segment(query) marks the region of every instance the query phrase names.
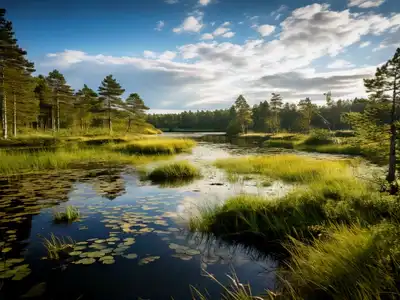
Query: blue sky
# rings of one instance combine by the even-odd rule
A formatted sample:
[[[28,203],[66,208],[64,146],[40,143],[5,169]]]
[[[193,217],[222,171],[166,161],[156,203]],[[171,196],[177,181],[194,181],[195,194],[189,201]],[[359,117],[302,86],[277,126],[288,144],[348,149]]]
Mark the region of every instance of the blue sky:
[[[323,93],[331,89],[335,98],[348,98],[365,95],[361,79],[372,75],[377,66],[387,60],[400,45],[400,3],[396,0],[333,0],[320,2],[300,0],[118,0],[111,1],[95,0],[4,0],[8,18],[12,20],[20,45],[28,51],[29,58],[35,62],[38,73],[45,74],[57,67],[64,75],[73,88],[78,89],[85,83],[95,90],[107,74],[111,73],[120,81],[127,93],[138,92],[154,112],[222,108],[230,106],[240,93],[252,104],[271,98],[271,92],[279,92],[287,102],[296,102],[305,97],[309,97],[318,104],[323,100]]]

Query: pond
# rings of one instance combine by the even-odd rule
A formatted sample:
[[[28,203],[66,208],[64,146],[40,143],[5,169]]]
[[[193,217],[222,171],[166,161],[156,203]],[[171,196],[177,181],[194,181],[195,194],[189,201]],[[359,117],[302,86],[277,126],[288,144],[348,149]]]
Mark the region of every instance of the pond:
[[[180,187],[171,187],[152,185],[148,182],[142,182],[135,170],[130,168],[83,171],[69,171],[56,174],[34,175],[0,180],[0,187],[0,299],[14,299],[30,297],[47,299],[191,299],[191,286],[203,292],[207,291],[209,298],[220,298],[221,287],[206,276],[207,271],[223,283],[230,281],[226,275],[234,270],[242,282],[250,283],[255,294],[263,292],[265,288],[272,288],[274,284],[274,273],[269,271],[277,266],[275,262],[255,251],[236,246],[231,246],[204,236],[190,235],[187,229],[187,220],[193,210],[203,205],[212,205],[240,192],[259,193],[280,196],[292,188],[278,182],[269,187],[260,187],[254,179],[243,182],[229,183],[224,173],[211,166],[214,159],[250,153],[232,145],[201,143],[189,154],[182,154],[173,159],[189,160],[201,168],[204,178]],[[70,238],[75,242],[74,251],[58,260],[47,259],[47,251],[43,244],[43,238],[50,238],[51,234],[66,240]],[[62,210],[69,205],[78,207],[82,216],[79,221],[68,225],[53,223],[53,212]]]

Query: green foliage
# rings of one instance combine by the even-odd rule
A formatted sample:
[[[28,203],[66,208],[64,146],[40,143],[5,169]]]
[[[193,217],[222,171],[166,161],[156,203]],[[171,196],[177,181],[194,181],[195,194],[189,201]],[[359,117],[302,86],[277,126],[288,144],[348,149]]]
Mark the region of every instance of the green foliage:
[[[252,122],[252,118],[250,106],[248,104],[245,98],[241,95],[240,95],[235,102],[234,106],[235,108],[236,113],[236,117],[235,119],[237,123],[240,127],[242,133],[246,133],[248,129],[248,127]]]
[[[154,182],[163,182],[168,181],[185,180],[197,178],[201,176],[200,171],[195,167],[185,161],[181,161],[179,162],[171,163],[157,167],[148,174],[147,177],[150,180]]]
[[[79,219],[80,217],[80,213],[78,208],[71,206],[67,206],[64,212],[56,212],[54,215],[53,219],[55,223],[71,223]]]
[[[313,130],[312,130],[308,138],[304,140],[303,144],[308,145],[323,145],[330,144],[334,143],[333,134],[333,133],[327,130],[323,129],[315,129]]]

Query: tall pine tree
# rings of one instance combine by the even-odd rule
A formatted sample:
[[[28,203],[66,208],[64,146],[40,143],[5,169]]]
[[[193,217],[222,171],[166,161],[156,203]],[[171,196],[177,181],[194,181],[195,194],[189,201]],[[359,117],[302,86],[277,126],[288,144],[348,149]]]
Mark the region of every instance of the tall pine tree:
[[[120,105],[121,101],[121,96],[125,91],[112,75],[109,75],[104,78],[98,90],[100,95],[102,96],[105,101],[108,113],[108,123],[109,133],[112,134],[112,109],[113,109]]]
[[[2,135],[4,139],[8,139],[8,125],[7,92],[6,88],[7,78],[7,69],[12,69],[28,76],[33,70],[33,64],[26,59],[26,51],[19,47],[13,31],[12,23],[5,18],[6,10],[4,9],[0,9],[0,73],[1,103]]]
[[[137,93],[131,93],[125,101],[127,110],[129,112],[128,121],[128,126],[127,130],[128,132],[131,128],[131,123],[132,119],[143,119],[144,117],[144,112],[149,109],[144,103],[144,102],[141,98]]]
[[[276,93],[272,93],[272,97],[270,100],[270,109],[272,113],[272,118],[270,121],[270,128],[271,128],[273,132],[275,132],[279,131],[280,126],[280,122],[279,113],[283,104],[282,97],[281,95]]]
[[[98,96],[96,92],[90,88],[85,84],[83,88],[76,93],[76,98],[75,107],[77,111],[77,116],[79,120],[81,130],[88,129],[90,124],[91,118],[92,113],[97,110],[99,105]]]

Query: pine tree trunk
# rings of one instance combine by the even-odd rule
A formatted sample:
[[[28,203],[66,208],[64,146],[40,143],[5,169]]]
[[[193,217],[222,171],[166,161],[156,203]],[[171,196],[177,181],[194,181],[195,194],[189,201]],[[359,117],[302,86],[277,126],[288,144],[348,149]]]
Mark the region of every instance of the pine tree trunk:
[[[3,66],[1,71],[2,89],[2,132],[3,130],[2,135],[4,139],[7,139],[8,138],[7,117],[7,103],[5,87],[4,68]]]
[[[127,132],[129,132],[131,128],[131,118],[129,115],[128,124]]]
[[[52,107],[51,111],[51,115],[52,131],[55,132],[56,130],[56,126],[55,115],[55,111],[54,107]]]
[[[17,135],[17,102],[16,95],[17,94],[13,93],[13,137],[16,137]]]
[[[109,133],[111,136],[112,132],[112,127],[111,112],[111,101],[109,98],[108,103],[108,121]]]
[[[59,132],[60,128],[60,104],[58,95],[56,101],[57,117],[57,132]]]
[[[391,115],[390,134],[390,138],[389,161],[389,166],[387,178],[388,183],[391,184],[395,181],[396,177],[396,141],[397,129],[395,124],[396,118],[396,101],[397,91],[396,82],[397,78],[395,77],[394,81],[394,85],[392,102]],[[391,193],[393,194],[397,192],[397,188],[393,186],[392,188],[391,186]]]

